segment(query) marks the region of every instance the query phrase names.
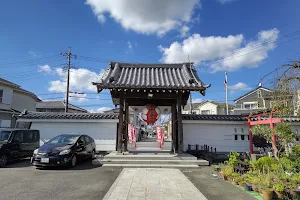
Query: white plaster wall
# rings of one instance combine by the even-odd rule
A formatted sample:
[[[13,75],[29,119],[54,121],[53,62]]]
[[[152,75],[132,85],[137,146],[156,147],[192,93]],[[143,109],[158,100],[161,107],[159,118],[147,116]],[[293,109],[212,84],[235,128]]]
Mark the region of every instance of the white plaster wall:
[[[12,104],[11,106],[12,108],[21,112],[25,109],[27,109],[29,111],[36,111],[36,100],[30,96],[26,94],[18,92],[19,91],[14,91],[13,94]]]
[[[31,129],[35,129],[40,130],[41,145],[46,141],[60,134],[84,134],[88,135],[94,139],[96,144],[96,151],[114,151],[116,148],[116,138],[117,122],[80,122],[80,120],[77,122],[67,122],[66,120],[63,122],[47,122],[46,119],[43,123],[42,121],[36,122],[32,122]]]
[[[217,105],[210,103],[207,103],[203,104],[203,105],[199,107],[199,113],[200,115],[202,111],[205,110],[210,110],[210,114],[218,114],[217,111]]]
[[[183,138],[184,150],[186,151],[188,147],[188,144],[194,145],[198,144],[199,145],[203,145],[205,144],[211,147],[216,148],[218,152],[228,152],[232,151],[243,152],[249,152],[250,150],[249,142],[247,137],[248,133],[248,128],[242,124],[244,122],[233,122],[211,121],[196,121],[191,120],[189,121],[183,121]],[[245,140],[241,140],[240,135],[245,135]],[[234,135],[238,135],[238,140],[234,140]],[[236,132],[234,131],[236,127]],[[243,127],[243,132],[241,131]]]

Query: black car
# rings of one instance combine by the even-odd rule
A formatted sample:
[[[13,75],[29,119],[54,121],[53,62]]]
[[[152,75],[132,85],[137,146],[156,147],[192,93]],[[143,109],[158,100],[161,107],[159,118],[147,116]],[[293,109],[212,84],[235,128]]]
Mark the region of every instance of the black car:
[[[24,129],[6,129],[0,131],[0,167],[2,167],[6,165],[9,161],[17,160],[28,157],[31,157],[34,150],[40,146],[39,144],[40,140],[40,134],[38,130]]]
[[[39,167],[54,166],[67,166],[74,167],[78,160],[82,160],[88,158],[93,158],[95,154],[96,148],[95,141],[90,137],[86,135],[78,135],[62,134],[64,135],[59,135],[53,138],[34,151],[31,159],[31,163],[35,166]]]

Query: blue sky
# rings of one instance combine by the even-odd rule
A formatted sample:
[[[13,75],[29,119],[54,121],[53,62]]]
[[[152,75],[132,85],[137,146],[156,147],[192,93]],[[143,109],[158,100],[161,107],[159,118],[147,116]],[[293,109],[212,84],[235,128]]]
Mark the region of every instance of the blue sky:
[[[25,1],[7,0],[2,2],[0,9],[0,77],[19,84],[25,89],[31,91],[44,100],[58,100],[64,98],[65,84],[65,76],[64,67],[67,59],[59,54],[67,51],[68,47],[72,47],[72,53],[79,57],[72,60],[73,70],[71,74],[71,91],[86,92],[78,98],[72,98],[72,103],[83,107],[88,110],[101,111],[105,107],[113,107],[108,91],[97,94],[96,88],[89,83],[98,79],[104,69],[108,67],[109,61],[117,61],[155,63],[186,62],[189,56],[194,63],[203,82],[213,85],[207,91],[206,97],[193,92],[193,100],[198,101],[212,100],[225,102],[225,93],[223,88],[224,72],[228,72],[229,97],[230,101],[257,86],[260,77],[292,59],[299,59],[300,55],[299,45],[300,27],[298,10],[300,2],[296,0],[285,1],[266,0],[262,1],[256,0],[156,0],[152,1],[140,0],[91,0],[85,1],[57,0],[47,1],[29,0]],[[263,84],[270,87],[270,80],[265,80]]]

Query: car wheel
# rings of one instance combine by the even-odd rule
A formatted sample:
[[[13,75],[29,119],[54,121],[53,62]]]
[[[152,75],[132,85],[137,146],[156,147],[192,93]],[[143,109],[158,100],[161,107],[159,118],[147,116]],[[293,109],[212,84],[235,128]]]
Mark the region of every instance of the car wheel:
[[[3,155],[1,156],[0,157],[0,167],[2,167],[6,166],[7,162],[8,162],[8,158],[7,155]]]
[[[93,160],[95,157],[95,150],[93,150],[91,154],[91,159]]]
[[[75,167],[75,166],[77,162],[77,158],[76,154],[74,154],[71,159],[70,164],[71,167]]]

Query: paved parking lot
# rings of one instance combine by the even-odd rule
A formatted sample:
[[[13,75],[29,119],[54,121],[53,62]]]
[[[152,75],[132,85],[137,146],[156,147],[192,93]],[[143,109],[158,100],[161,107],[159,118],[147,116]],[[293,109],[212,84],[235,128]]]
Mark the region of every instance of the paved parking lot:
[[[74,169],[58,168],[60,169],[53,168],[42,170],[37,169],[29,164],[29,160],[27,160],[14,163],[9,165],[5,168],[0,168],[0,199],[27,200],[35,200],[33,199],[46,200],[53,199],[58,200],[95,199],[99,200],[103,198],[106,193],[121,171],[121,169],[112,169],[101,167],[95,168],[91,163],[91,161],[87,161],[79,164]]]

